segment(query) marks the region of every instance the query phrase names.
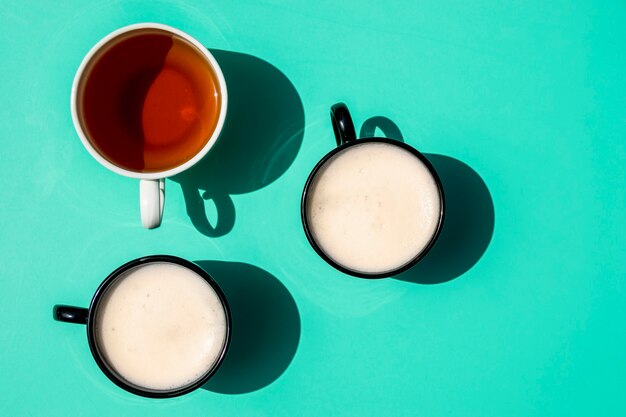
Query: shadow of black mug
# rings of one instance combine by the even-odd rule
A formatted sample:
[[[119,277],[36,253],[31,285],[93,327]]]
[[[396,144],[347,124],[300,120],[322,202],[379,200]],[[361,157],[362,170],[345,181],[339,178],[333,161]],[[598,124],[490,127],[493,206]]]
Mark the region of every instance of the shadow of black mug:
[[[371,137],[357,139],[355,128],[348,107],[343,103],[337,103],[331,107],[330,113],[332,126],[336,140],[337,147],[325,155],[314,167],[305,184],[301,200],[301,217],[305,235],[316,253],[330,265],[341,272],[357,277],[370,279],[391,277],[409,269],[421,260],[434,245],[442,229],[444,217],[444,196],[442,184],[434,168],[425,156],[414,148],[400,141],[387,138]],[[369,272],[348,267],[339,263],[323,250],[316,238],[311,226],[309,219],[308,199],[317,176],[335,156],[355,146],[361,146],[373,143],[391,145],[403,149],[417,158],[426,168],[432,177],[436,187],[439,201],[439,210],[437,214],[436,226],[428,241],[409,261],[382,272]]]
[[[133,260],[123,265],[114,271],[100,284],[91,301],[89,308],[83,308],[65,305],[54,305],[53,316],[55,320],[59,321],[86,325],[88,342],[90,349],[95,361],[101,370],[113,383],[127,391],[140,396],[152,398],[168,398],[183,395],[203,386],[216,372],[225,358],[230,342],[230,337],[232,330],[230,310],[225,296],[220,288],[210,275],[196,264],[178,257],[166,255],[152,255]],[[196,274],[209,284],[223,307],[225,320],[225,332],[223,344],[211,366],[202,373],[190,383],[168,389],[155,389],[141,386],[126,379],[109,364],[99,341],[97,319],[99,310],[106,302],[108,291],[125,278],[130,272],[150,264],[171,264],[180,266]]]

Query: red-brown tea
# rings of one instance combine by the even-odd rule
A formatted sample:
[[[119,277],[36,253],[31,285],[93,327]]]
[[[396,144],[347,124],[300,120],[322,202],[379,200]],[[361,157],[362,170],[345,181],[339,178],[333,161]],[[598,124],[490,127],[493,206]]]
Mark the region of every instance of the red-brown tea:
[[[172,169],[188,161],[204,147],[216,128],[220,112],[221,94],[217,78],[209,62],[194,45],[182,38],[160,29],[141,29],[125,33],[112,40],[95,55],[85,69],[84,76],[79,86],[77,108],[83,129],[94,148],[104,157],[118,167],[135,172],[157,172]]]

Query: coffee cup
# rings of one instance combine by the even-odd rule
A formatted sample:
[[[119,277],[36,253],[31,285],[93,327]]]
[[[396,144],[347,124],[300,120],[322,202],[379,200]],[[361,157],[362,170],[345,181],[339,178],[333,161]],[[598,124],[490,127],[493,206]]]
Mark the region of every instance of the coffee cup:
[[[387,138],[373,137],[357,139],[351,116],[345,104],[339,103],[331,107],[331,121],[338,146],[325,155],[314,167],[305,184],[301,201],[301,218],[306,237],[317,254],[334,268],[352,276],[367,278],[381,278],[395,275],[408,269],[421,260],[435,243],[443,225],[444,213],[444,195],[441,182],[434,168],[424,155],[412,147],[400,141]]]
[[[74,126],[85,148],[104,167],[118,174],[140,180],[140,207],[142,223],[147,228],[157,227],[161,223],[164,201],[164,179],[175,175],[191,167],[202,159],[216,143],[222,130],[227,110],[227,88],[222,71],[211,53],[199,42],[188,34],[167,25],[152,23],[142,23],[124,27],[111,33],[98,42],[87,54],[80,65],[73,82],[71,98],[71,112]]]
[[[208,273],[194,263],[174,256],[155,255],[141,258],[128,262],[111,273],[97,289],[88,308],[59,305],[54,306],[53,315],[57,321],[86,324],[88,342],[92,355],[100,369],[112,382],[131,393],[146,397],[163,398],[179,396],[195,390],[205,384],[218,369],[224,358],[230,342],[231,320],[229,308],[224,294]]]

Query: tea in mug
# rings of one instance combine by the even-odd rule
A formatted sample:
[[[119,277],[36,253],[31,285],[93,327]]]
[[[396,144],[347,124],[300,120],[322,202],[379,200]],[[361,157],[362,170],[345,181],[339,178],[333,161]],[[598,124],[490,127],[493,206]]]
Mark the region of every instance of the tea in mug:
[[[176,167],[188,161],[204,147],[215,129],[219,118],[221,102],[221,93],[218,81],[210,63],[192,43],[178,36],[160,29],[150,28],[126,32],[111,40],[99,50],[86,66],[83,78],[78,86],[77,109],[83,130],[94,148],[111,163],[126,170],[145,173],[165,171]]]

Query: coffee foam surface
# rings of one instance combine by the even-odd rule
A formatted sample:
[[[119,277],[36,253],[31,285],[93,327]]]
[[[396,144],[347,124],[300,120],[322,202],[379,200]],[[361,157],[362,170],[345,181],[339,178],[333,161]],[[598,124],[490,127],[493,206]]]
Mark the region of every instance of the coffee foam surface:
[[[98,307],[96,319],[97,344],[106,361],[122,379],[140,387],[157,390],[168,390],[189,385],[204,375],[214,364],[221,354],[226,338],[226,316],[222,303],[213,288],[198,274],[180,265],[168,263],[149,263],[124,273],[107,291]]]
[[[427,246],[437,228],[441,204],[439,193],[435,180],[424,163],[410,152],[398,146],[374,142],[351,146],[333,156],[317,173],[309,189],[306,204],[306,214],[312,236],[324,253],[337,263],[351,270],[367,273],[384,273],[403,266],[409,262]]]

